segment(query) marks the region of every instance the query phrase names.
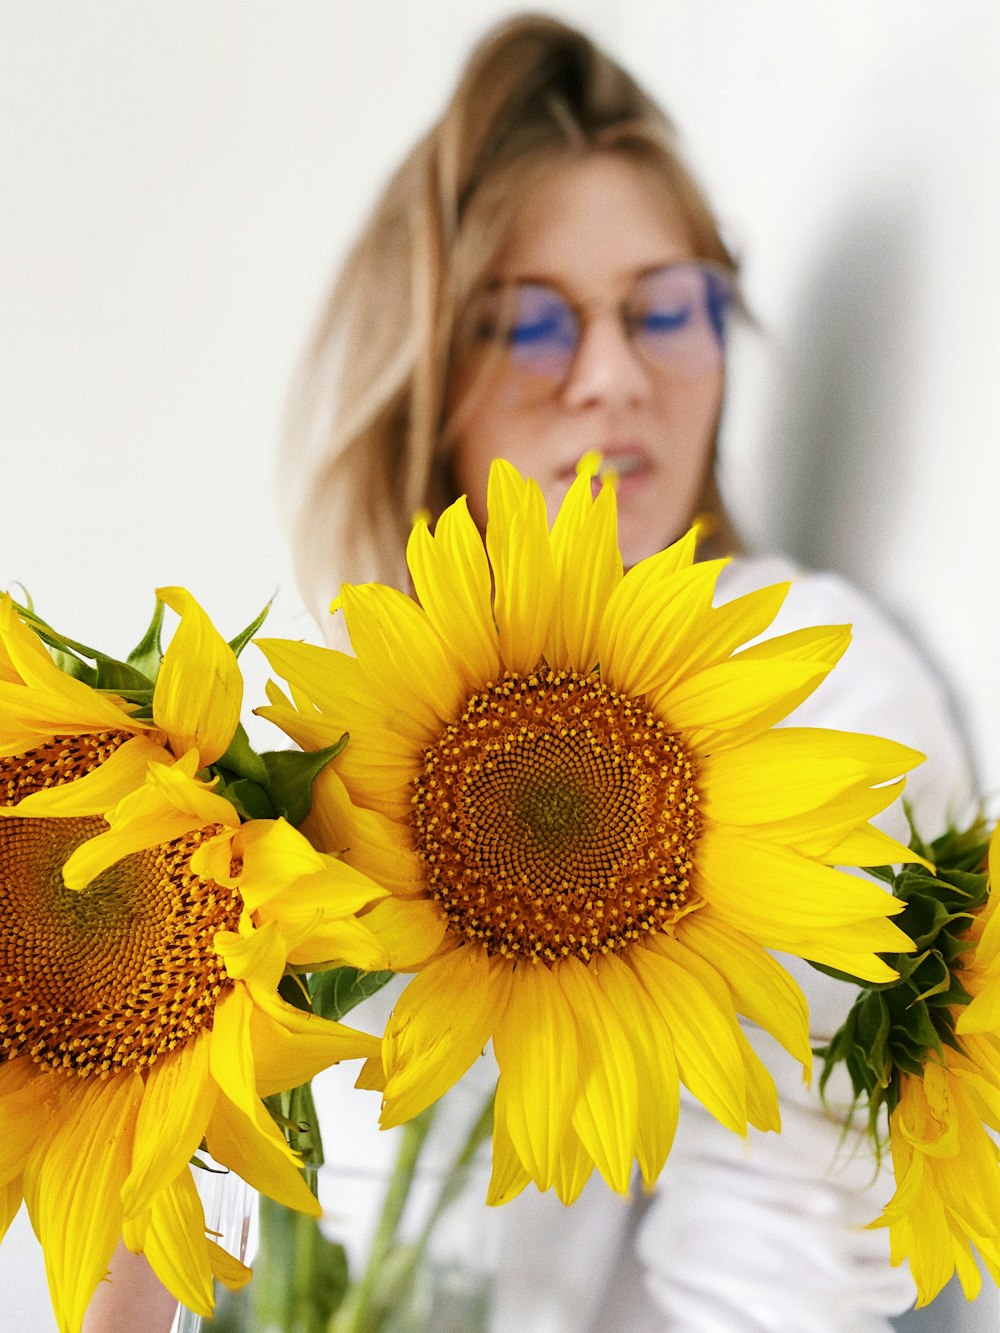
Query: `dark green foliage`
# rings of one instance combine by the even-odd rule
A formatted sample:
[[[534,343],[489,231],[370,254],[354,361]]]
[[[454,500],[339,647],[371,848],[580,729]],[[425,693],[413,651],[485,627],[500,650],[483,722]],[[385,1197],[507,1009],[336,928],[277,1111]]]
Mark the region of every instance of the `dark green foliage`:
[[[945,1046],[961,1049],[955,1030],[957,1011],[971,999],[962,982],[963,956],[969,947],[968,930],[974,914],[986,903],[989,891],[986,865],[990,832],[980,818],[966,831],[951,830],[927,847],[914,832],[910,847],[935,865],[934,873],[920,865],[907,865],[897,873],[884,866],[869,871],[891,885],[894,896],[906,902],[904,911],[892,919],[914,941],[915,953],[882,954],[884,961],[900,973],[897,980],[874,985],[824,968],[819,969],[859,986],[860,992],[844,1024],[825,1047],[816,1052],[823,1062],[819,1089],[824,1090],[836,1063],[845,1063],[857,1101],[868,1106],[870,1133],[878,1139],[877,1125],[883,1104],[891,1113],[898,1101],[901,1075],[920,1075],[932,1054],[941,1055]]]

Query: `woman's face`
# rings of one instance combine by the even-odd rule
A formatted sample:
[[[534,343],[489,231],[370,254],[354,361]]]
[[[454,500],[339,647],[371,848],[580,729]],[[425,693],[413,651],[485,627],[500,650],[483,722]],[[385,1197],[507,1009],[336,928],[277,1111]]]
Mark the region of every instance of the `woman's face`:
[[[721,341],[713,327],[719,307],[699,284],[721,281],[696,269],[658,270],[695,258],[681,217],[630,161],[608,155],[595,156],[559,167],[530,193],[516,217],[489,289],[472,315],[471,356],[459,353],[449,405],[458,414],[452,477],[481,527],[485,522],[487,476],[492,459],[502,457],[539,482],[552,519],[574,476],[578,459],[595,450],[617,474],[620,542],[626,565],[634,564],[679,537],[693,518],[709,468],[723,392]],[[688,358],[658,354],[655,343],[680,318],[688,319]],[[701,333],[690,333],[700,319]]]

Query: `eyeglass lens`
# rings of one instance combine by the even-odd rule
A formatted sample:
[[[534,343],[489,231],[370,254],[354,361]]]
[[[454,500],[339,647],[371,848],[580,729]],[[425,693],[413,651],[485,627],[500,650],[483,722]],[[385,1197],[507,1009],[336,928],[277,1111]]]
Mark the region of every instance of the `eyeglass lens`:
[[[697,377],[715,370],[722,362],[727,316],[734,300],[731,278],[726,271],[707,264],[683,263],[660,268],[640,276],[620,311],[625,330],[636,350],[652,369],[683,377]],[[522,399],[554,392],[566,381],[581,337],[581,316],[559,292],[542,284],[518,283],[486,291],[472,309],[465,338],[468,351],[485,350],[497,358],[498,366]]]

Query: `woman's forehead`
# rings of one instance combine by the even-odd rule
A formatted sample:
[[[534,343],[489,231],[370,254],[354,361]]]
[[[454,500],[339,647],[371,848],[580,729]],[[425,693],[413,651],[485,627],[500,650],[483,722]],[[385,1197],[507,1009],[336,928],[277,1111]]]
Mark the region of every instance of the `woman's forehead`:
[[[493,275],[497,279],[545,282],[585,296],[600,296],[609,288],[617,290],[643,271],[694,256],[689,230],[681,211],[664,184],[654,183],[649,173],[621,156],[596,154],[558,166],[532,189],[515,215]]]

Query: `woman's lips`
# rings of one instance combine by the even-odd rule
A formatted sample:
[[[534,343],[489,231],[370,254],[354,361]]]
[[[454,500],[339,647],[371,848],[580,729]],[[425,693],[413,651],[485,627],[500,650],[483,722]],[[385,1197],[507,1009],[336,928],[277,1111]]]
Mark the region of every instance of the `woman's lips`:
[[[618,445],[595,449],[601,460],[599,476],[603,478],[614,476],[621,485],[627,483],[636,478],[641,478],[653,468],[652,459],[648,451],[639,446],[625,446]],[[563,468],[559,474],[559,480],[569,484],[576,476],[579,460],[575,460],[573,464]]]
[[[652,470],[652,459],[646,450],[637,446],[613,446],[601,450],[602,465],[599,476],[603,478],[614,479],[617,494],[623,499],[639,491],[645,484]]]

